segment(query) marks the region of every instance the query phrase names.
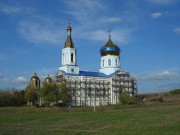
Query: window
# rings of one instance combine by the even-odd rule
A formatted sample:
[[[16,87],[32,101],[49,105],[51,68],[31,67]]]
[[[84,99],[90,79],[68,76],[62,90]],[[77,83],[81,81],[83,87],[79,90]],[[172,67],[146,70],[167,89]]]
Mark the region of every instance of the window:
[[[72,69],[71,68],[71,72],[74,72],[76,70]]]
[[[63,53],[63,65],[65,61],[65,55]]]
[[[36,79],[35,81],[35,85],[37,88],[38,84],[38,81]]]
[[[108,66],[111,66],[111,59],[108,59]]]
[[[73,62],[73,53],[71,53],[71,62]]]
[[[118,59],[116,59],[116,66],[118,66]]]
[[[103,63],[102,65],[104,68],[104,60],[101,62]]]

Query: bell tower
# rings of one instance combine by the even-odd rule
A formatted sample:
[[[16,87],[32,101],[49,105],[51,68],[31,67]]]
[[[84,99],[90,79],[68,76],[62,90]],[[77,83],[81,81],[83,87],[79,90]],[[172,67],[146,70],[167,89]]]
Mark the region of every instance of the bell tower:
[[[74,48],[74,44],[71,36],[72,29],[70,25],[70,21],[68,24],[67,31],[67,38],[63,49],[62,50],[62,66],[58,68],[60,69],[58,70],[61,70],[67,73],[75,74],[79,74],[79,66],[77,66],[77,56],[76,51],[77,51],[75,47]]]

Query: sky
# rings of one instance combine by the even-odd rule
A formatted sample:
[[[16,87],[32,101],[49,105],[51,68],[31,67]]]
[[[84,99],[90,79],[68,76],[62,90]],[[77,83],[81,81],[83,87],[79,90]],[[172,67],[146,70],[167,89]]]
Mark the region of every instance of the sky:
[[[162,92],[175,89],[180,87],[180,0],[0,0],[0,89],[11,88],[25,89],[35,71],[42,80],[49,74],[53,76],[57,73],[59,66],[61,66],[61,50],[64,46],[66,40],[67,34],[68,19],[70,18],[70,24],[72,28],[72,35],[73,41],[77,50],[77,62],[80,67],[80,70],[99,71],[100,65],[100,48],[108,41],[109,31],[110,29],[112,41],[120,47],[121,51],[120,58],[121,68],[128,72],[137,79],[138,93],[147,93]]]

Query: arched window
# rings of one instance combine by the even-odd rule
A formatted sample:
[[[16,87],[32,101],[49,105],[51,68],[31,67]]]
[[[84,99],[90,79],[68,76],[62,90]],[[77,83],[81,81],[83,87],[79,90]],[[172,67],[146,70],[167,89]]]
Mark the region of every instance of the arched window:
[[[73,62],[73,53],[71,53],[71,62]]]
[[[118,59],[116,59],[116,66],[118,66]]]
[[[108,59],[108,66],[111,66],[111,59]]]

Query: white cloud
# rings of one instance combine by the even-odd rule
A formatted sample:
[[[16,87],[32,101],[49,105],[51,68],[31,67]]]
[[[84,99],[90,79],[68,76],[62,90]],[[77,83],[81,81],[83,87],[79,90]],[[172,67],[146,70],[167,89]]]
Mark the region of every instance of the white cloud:
[[[163,71],[155,74],[153,74],[149,76],[149,79],[154,80],[160,80],[169,79],[174,77],[178,74],[168,71]]]
[[[86,39],[91,40],[102,41],[106,39],[107,39],[107,32],[103,31],[105,30],[97,29],[99,30],[92,30],[87,32],[87,31],[82,32],[81,34],[83,35],[80,37]]]
[[[101,0],[97,1],[81,0],[76,1],[78,2],[74,2],[74,0],[67,0],[69,1],[64,1],[65,4],[68,9],[66,12],[71,15],[75,17],[74,18],[82,22],[86,23],[88,21],[86,20],[91,20],[91,17],[95,15],[95,13],[99,12],[102,8],[103,10],[103,2]]]
[[[48,19],[49,18],[36,17],[32,17],[31,19],[20,21],[18,27],[18,31],[22,37],[30,41],[30,42],[37,43],[41,43],[50,45],[54,45],[61,44],[60,42],[64,42],[65,38],[66,35],[62,33],[66,32],[65,31],[63,27],[63,31],[60,26],[61,26],[60,24],[58,25],[55,24],[54,20]]]
[[[110,28],[112,31],[112,39],[116,42],[120,42],[127,43],[129,37],[128,37],[132,31],[131,28],[127,27],[127,29],[122,30],[122,28],[118,26],[117,26],[115,30],[111,29],[111,23],[117,23],[121,21],[121,17],[111,17],[107,18],[105,5],[102,0],[95,1],[83,0],[79,0],[76,2],[72,1],[74,0],[69,0],[67,1],[62,1],[66,10],[64,12],[68,14],[67,17],[70,16],[72,21],[71,25],[73,29],[73,34],[72,32],[73,39],[87,39],[97,41],[106,41],[108,38],[108,31]],[[36,16],[32,16],[32,15],[27,18],[25,18],[18,23],[18,28],[17,30],[22,37],[27,40],[36,44],[37,45],[55,45],[64,44],[66,38],[66,34],[67,20],[57,20],[57,18],[53,19],[51,18]]]
[[[0,72],[0,89],[3,88],[17,88],[24,89],[28,85],[31,78],[34,74],[34,71],[30,70],[32,71],[28,71],[24,72],[22,71],[20,72],[24,75],[14,76],[10,76]],[[40,79],[42,83],[44,81],[48,74],[50,75],[53,80],[58,70],[58,68],[57,67],[53,68],[49,68],[43,67],[41,68],[36,70],[37,75]]]
[[[128,42],[128,38],[129,38],[131,34],[129,34],[133,31],[126,29],[117,29],[111,32],[113,33],[111,35],[113,36],[111,36],[113,41],[116,43],[122,43],[126,44]]]
[[[63,1],[67,9],[69,9],[65,12],[74,19],[71,20],[76,21],[77,21],[79,25],[80,28],[81,26],[81,30],[84,29],[91,29],[97,27],[97,25],[103,24],[99,21],[103,21],[101,19],[103,15],[104,7],[104,5],[102,1],[101,0],[95,1],[83,0],[79,0],[76,2],[72,1],[74,0],[69,0],[67,1]]]
[[[27,80],[24,76],[20,76],[18,77],[13,81],[17,83],[27,82]]]
[[[176,28],[172,30],[178,34],[180,34],[180,27]]]
[[[23,76],[18,76],[20,77],[15,78],[8,76],[4,75],[0,73],[0,88],[18,88],[23,89],[27,86],[29,81]]]
[[[176,78],[180,78],[180,73],[178,72],[173,71],[169,70],[164,70],[166,71],[163,71],[155,73],[150,73],[145,75],[137,76],[138,79],[141,80],[156,81],[165,81]]]
[[[121,18],[116,17],[112,17],[110,18],[109,18],[105,21],[109,23],[114,23],[121,22]]]
[[[14,79],[11,78],[3,75],[1,75],[0,78],[0,82],[5,82],[3,83],[12,84],[10,83],[15,84],[27,83],[28,82],[26,78],[24,76],[20,76]]]
[[[99,0],[98,1],[80,0],[78,2],[74,2],[71,0],[67,1],[64,1],[64,3],[68,10],[67,9],[67,13],[75,19],[77,23],[76,26],[72,25],[73,28],[75,28],[73,36],[73,38],[79,38],[88,39],[92,41],[107,41],[108,39],[108,31],[110,28],[112,31],[112,40],[118,44],[119,42],[123,43],[127,43],[129,36],[132,31],[131,28],[123,29],[119,26],[117,26],[115,30],[111,29],[111,22],[112,23],[116,23],[121,22],[121,18],[119,17],[105,17],[107,16],[106,11],[107,8],[103,1]]]
[[[155,92],[159,92],[172,90],[180,87],[180,70],[178,67],[177,69],[161,70],[163,71],[155,72],[149,72],[144,74],[138,75],[136,75],[137,83],[138,81],[138,86],[140,91],[137,91],[141,93],[146,93],[146,92],[150,93]]]
[[[17,2],[13,3],[13,5],[7,4],[1,4],[0,7],[0,11],[6,14],[13,14],[20,13],[25,14],[33,12],[35,10],[32,8],[23,6],[19,3],[15,3]]]
[[[158,18],[162,16],[162,13],[158,12],[151,14],[151,17],[154,19]]]
[[[0,9],[1,11],[7,14],[10,14],[19,12],[21,9],[18,7],[10,6],[12,7],[8,6],[4,6],[6,5],[0,7]]]
[[[87,31],[81,32],[81,38],[82,38],[90,40],[99,41],[103,41],[105,43],[107,40],[108,42],[109,35],[108,30],[96,29],[98,30],[93,30],[86,32]],[[130,33],[129,31],[118,28],[115,30],[111,31],[111,38],[113,42],[117,44],[121,43],[125,43],[126,44],[128,42],[128,38],[126,37],[129,37]]]

